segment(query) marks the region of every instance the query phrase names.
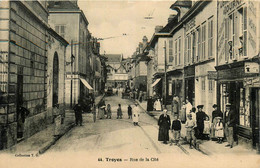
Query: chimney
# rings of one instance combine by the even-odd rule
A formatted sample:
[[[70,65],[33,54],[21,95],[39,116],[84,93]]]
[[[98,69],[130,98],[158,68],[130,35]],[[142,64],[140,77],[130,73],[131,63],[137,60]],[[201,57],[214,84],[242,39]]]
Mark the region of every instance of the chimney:
[[[178,16],[175,14],[171,14],[170,16],[169,14],[168,23],[169,23],[173,20],[175,16]]]
[[[155,28],[155,33],[157,33],[164,28],[162,27],[164,26],[161,26],[157,25]]]

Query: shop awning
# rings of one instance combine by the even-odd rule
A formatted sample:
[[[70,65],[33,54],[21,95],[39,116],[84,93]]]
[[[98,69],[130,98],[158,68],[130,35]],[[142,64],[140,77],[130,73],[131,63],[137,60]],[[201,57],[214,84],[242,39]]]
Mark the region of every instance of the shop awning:
[[[94,90],[93,89],[85,79],[80,78],[81,82],[90,90]]]
[[[158,85],[158,83],[161,79],[162,78],[157,78],[159,79],[156,79],[152,85],[153,88],[157,83]]]

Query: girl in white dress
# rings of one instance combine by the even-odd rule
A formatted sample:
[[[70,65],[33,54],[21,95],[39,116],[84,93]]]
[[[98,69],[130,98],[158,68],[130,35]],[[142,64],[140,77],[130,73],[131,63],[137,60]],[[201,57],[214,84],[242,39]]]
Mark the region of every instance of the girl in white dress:
[[[219,117],[215,117],[217,118],[217,122],[215,126],[215,135],[218,140],[218,141],[216,142],[221,144],[223,140],[224,136],[224,131],[223,124],[221,120],[223,118]]]

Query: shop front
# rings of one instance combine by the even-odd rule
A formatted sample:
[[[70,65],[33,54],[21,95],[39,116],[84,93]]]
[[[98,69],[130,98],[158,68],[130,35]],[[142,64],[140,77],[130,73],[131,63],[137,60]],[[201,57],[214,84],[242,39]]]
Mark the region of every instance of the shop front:
[[[189,66],[188,66],[184,68],[184,72],[185,88],[185,98],[188,99],[191,104],[194,105],[195,101],[195,84],[194,79],[195,81],[195,66],[193,65]]]
[[[218,101],[220,105],[221,111],[225,111],[226,104],[230,103],[237,116],[236,119],[237,124],[234,130],[234,138],[241,144],[245,144],[259,151],[259,122],[260,92],[260,85],[259,68],[259,63],[251,61],[253,62],[242,62],[230,64],[227,66],[221,66],[217,67],[218,73],[218,83],[219,87],[218,94]],[[258,67],[253,71],[248,71],[247,67]]]

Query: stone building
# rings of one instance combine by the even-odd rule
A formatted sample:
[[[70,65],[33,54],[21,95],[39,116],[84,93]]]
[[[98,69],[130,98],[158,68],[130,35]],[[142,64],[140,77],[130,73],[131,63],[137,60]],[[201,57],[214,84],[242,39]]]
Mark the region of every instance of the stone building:
[[[67,95],[65,99],[66,105],[71,107],[77,103],[80,97],[83,97],[89,93],[93,88],[93,69],[91,69],[91,63],[90,63],[92,55],[91,56],[89,48],[90,42],[90,34],[88,30],[88,21],[83,12],[77,5],[77,0],[71,1],[48,1],[49,19],[49,23],[52,28],[60,35],[66,39],[70,44],[67,48],[66,53],[66,62],[71,62],[66,66],[66,70],[65,89],[66,87],[65,94]]]
[[[9,147],[13,145],[23,138],[26,138],[45,128],[47,124],[51,122],[49,117],[50,113],[47,113],[47,107],[52,106],[47,102],[48,94],[48,86],[53,87],[53,84],[48,85],[47,82],[48,49],[48,45],[53,46],[47,38],[51,36],[55,39],[54,41],[58,40],[60,47],[58,52],[61,57],[61,63],[64,56],[64,49],[68,43],[63,38],[53,32],[53,30],[48,27],[48,16],[47,3],[44,1],[1,1],[0,4],[0,59],[0,87],[1,91],[0,100],[0,128],[1,132],[0,143],[1,149]],[[27,109],[29,113],[21,114],[17,107],[23,107]]]

